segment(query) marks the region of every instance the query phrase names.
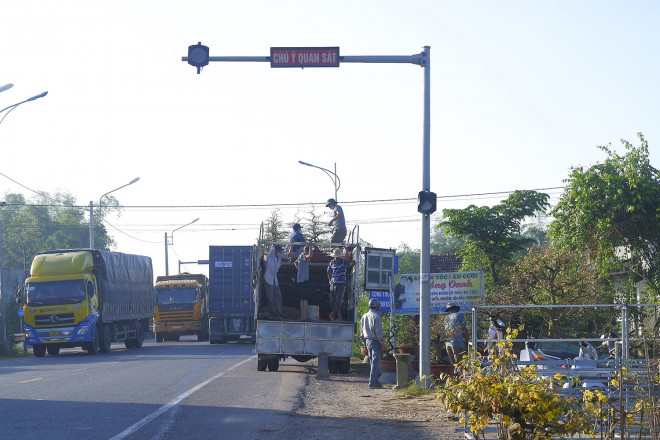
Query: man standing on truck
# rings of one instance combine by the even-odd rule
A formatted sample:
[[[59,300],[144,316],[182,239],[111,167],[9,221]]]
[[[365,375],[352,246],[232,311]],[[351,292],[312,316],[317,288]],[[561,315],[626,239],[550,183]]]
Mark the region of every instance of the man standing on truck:
[[[366,347],[369,356],[371,369],[370,370],[369,388],[383,388],[379,381],[379,365],[382,349],[385,345],[384,335],[382,328],[382,318],[378,312],[380,303],[375,297],[369,300],[369,311],[361,317],[361,339]]]
[[[331,198],[327,200],[326,207],[330,208],[333,212],[333,218],[329,221],[328,226],[334,226],[333,234],[331,239],[331,243],[342,243],[346,236],[347,231],[343,209],[337,204],[336,200]]]
[[[344,253],[342,248],[335,248],[333,251],[333,257],[328,266],[327,273],[330,286],[330,300],[331,312],[328,318],[332,321],[342,321],[341,310],[346,285],[347,271],[348,264],[344,257]]]
[[[300,301],[301,321],[311,321],[308,315],[308,305],[310,297],[309,265],[313,254],[312,247],[311,245],[306,245],[294,264],[297,269],[297,281],[296,288]]]
[[[304,245],[302,244],[294,244],[297,243],[304,243],[305,239],[301,231],[301,226],[298,222],[293,225],[293,232],[290,234],[288,239],[289,243],[287,246],[286,251],[289,259],[295,261],[301,253],[303,249]]]
[[[264,282],[265,292],[272,312],[273,318],[277,320],[284,320],[284,314],[282,308],[282,299],[278,279],[278,272],[282,262],[282,253],[284,252],[282,246],[278,244],[271,247],[265,259]]]

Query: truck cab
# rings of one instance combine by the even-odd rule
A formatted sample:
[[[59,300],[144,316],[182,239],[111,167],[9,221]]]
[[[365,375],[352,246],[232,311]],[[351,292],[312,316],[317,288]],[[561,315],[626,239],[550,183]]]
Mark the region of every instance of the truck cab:
[[[153,327],[157,343],[165,340],[178,341],[182,335],[196,335],[199,341],[208,340],[208,278],[201,274],[181,274],[170,276],[158,276],[154,289],[154,314]]]

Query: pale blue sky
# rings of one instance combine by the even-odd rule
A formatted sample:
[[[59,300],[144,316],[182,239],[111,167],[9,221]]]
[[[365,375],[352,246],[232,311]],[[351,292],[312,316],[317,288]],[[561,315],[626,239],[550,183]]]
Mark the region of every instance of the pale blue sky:
[[[339,195],[350,224],[360,223],[361,236],[377,247],[420,246],[421,231],[415,203],[362,205],[349,202],[414,197],[421,188],[423,70],[415,65],[349,64],[327,69],[271,69],[267,63],[212,63],[199,75],[181,59],[189,45],[200,41],[210,47],[211,55],[267,56],[271,46],[339,46],[341,55],[411,55],[431,46],[431,189],[441,196],[561,186],[571,166],[592,164],[605,158],[595,146],[610,143],[621,152],[619,138],[634,141],[639,130],[649,139],[652,163],[657,166],[660,150],[659,23],[658,3],[651,1],[534,1],[347,1],[325,2],[297,1],[71,1],[4,2],[0,19],[3,38],[0,47],[0,85],[14,83],[13,89],[0,93],[0,109],[46,90],[49,96],[16,108],[0,126],[0,171],[34,190],[71,192],[82,206],[139,175],[142,180],[113,194],[126,206],[172,206],[322,202],[333,195],[332,182],[320,171],[298,165],[300,159],[332,170],[335,162],[342,184]],[[127,208],[121,217],[107,218],[128,235],[109,229],[121,251],[152,256],[157,274],[164,272],[164,234],[198,217],[201,221],[175,233],[174,246],[170,250],[170,272],[176,271],[176,261],[206,260],[209,244],[253,244],[259,223],[268,217],[270,209],[170,209]],[[438,209],[499,202],[501,197],[441,199]],[[30,198],[30,192],[0,176],[0,192],[23,192]],[[286,219],[291,220],[296,209],[282,209]]]

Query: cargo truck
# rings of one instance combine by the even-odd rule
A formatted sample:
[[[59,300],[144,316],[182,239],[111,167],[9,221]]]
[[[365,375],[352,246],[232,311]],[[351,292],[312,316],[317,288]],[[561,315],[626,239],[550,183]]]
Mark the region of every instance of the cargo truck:
[[[154,313],[153,278],[152,264],[150,257],[93,249],[50,250],[36,255],[31,266],[30,276],[26,281],[25,289],[26,295],[24,308],[25,343],[32,345],[34,356],[57,355],[61,348],[80,347],[92,354],[109,351],[113,342],[124,342],[127,348],[141,348]]]
[[[265,265],[265,258],[271,246],[284,243],[277,243],[260,238],[256,247],[259,263],[253,267],[253,285],[257,306],[255,310],[257,322],[255,350],[257,357],[257,371],[278,371],[280,361],[290,357],[302,363],[317,357],[322,353],[328,353],[328,368],[330,373],[348,374],[350,369],[350,358],[353,352],[353,342],[357,327],[357,315],[356,300],[359,259],[359,246],[350,242],[344,247],[346,260],[349,264],[343,305],[341,314],[343,321],[331,321],[329,317],[331,310],[329,299],[330,288],[327,273],[327,269],[333,247],[330,243],[315,243],[309,272],[311,296],[308,308],[311,321],[300,321],[300,302],[296,289],[297,270],[293,261],[283,261],[278,273],[278,278],[285,317],[281,320],[272,318],[269,304],[265,294],[263,274]]]
[[[253,246],[209,246],[209,281],[210,297],[209,340],[210,344],[223,343],[230,340],[239,340],[253,343],[255,339],[255,304],[252,293],[251,282],[254,255]]]
[[[203,274],[189,274],[185,273],[180,275],[158,276],[154,288],[154,299],[155,303],[153,327],[155,334],[156,342],[160,343],[164,340],[178,341],[182,335],[197,335],[198,342],[208,340],[209,315],[208,310],[209,302],[208,277]]]

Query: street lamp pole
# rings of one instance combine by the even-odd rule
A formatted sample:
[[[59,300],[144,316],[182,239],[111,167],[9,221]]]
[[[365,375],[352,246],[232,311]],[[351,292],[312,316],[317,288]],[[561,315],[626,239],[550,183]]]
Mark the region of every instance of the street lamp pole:
[[[336,173],[336,163],[334,163],[334,172],[322,167],[321,167],[308,163],[299,160],[298,162],[303,165],[319,169],[325,172],[330,178],[333,182],[335,193],[335,201],[337,201],[337,194],[341,184],[338,176]]]
[[[2,220],[0,217],[0,315],[2,319],[2,339],[1,341],[3,349],[3,354],[9,354],[9,348],[7,342],[6,320],[5,311],[5,298],[2,292],[2,266],[3,262],[2,235]],[[4,206],[7,202],[0,202],[0,207]]]
[[[90,245],[90,249],[94,249],[94,208],[93,201],[89,201],[89,229]],[[109,194],[127,186],[133,184],[138,181],[141,177],[136,177],[128,183],[121,186],[103,194],[99,199],[99,210],[101,207],[102,198]]]
[[[15,104],[13,104],[1,110],[0,109],[0,113],[4,112],[4,111],[8,110],[6,114],[0,119],[0,124],[1,124],[5,117],[13,110],[20,105],[27,102],[33,101],[37,99],[41,98],[47,95],[49,93],[46,91],[27,99]],[[4,86],[2,86],[2,91],[6,90],[12,86],[14,86],[12,84],[8,84]]]
[[[169,274],[168,250],[168,246],[173,244],[173,234],[174,232],[192,224],[198,221],[200,219],[198,218],[197,218],[192,221],[186,224],[175,229],[171,232],[170,237],[171,243],[168,242],[168,235],[166,231],[165,234],[165,242],[164,240],[165,246],[165,275],[168,276]]]

